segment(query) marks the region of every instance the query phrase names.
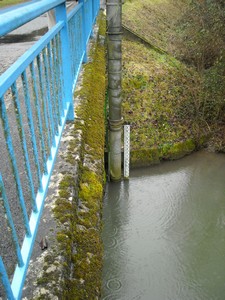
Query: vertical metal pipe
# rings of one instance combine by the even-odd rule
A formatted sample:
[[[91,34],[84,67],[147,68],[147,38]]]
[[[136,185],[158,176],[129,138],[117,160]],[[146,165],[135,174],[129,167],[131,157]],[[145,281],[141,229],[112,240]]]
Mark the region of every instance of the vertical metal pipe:
[[[106,6],[107,10],[108,50],[108,79],[109,101],[109,146],[110,150],[109,154],[110,170],[110,178],[115,181],[121,179],[121,134],[122,126],[121,105],[122,101],[121,94],[121,82],[122,60],[122,52],[121,48],[122,34],[122,0],[107,0]]]

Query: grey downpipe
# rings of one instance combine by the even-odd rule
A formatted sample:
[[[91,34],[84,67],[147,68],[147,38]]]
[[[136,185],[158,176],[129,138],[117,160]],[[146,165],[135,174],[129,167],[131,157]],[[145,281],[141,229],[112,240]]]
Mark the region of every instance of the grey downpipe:
[[[107,14],[107,23],[108,45],[108,81],[109,103],[109,163],[110,177],[113,181],[117,181],[121,179],[121,137],[123,118],[122,120],[121,109],[122,100],[121,89],[121,83],[122,61],[122,50],[121,46],[122,38],[122,0],[107,0],[106,4]]]

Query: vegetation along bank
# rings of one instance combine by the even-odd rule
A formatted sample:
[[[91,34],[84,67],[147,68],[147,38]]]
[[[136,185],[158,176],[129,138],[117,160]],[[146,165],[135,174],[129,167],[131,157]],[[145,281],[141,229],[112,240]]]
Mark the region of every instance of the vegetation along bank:
[[[225,18],[223,1],[212,0],[210,1],[148,0],[137,1],[127,0],[123,6],[123,24],[125,28],[123,43],[123,114],[125,121],[131,125],[131,165],[137,166],[156,163],[163,159],[176,159],[203,147],[216,151],[225,151],[225,50]]]

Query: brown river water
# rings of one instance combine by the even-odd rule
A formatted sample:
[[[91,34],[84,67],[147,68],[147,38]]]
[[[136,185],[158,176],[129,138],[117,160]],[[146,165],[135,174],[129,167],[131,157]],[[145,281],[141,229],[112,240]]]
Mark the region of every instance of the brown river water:
[[[159,165],[147,168],[133,170],[129,180],[118,183],[108,183],[106,190],[103,213],[104,225],[103,233],[104,251],[103,283],[102,300],[201,300],[225,300],[225,155],[201,151],[177,161],[169,162],[164,162]]]

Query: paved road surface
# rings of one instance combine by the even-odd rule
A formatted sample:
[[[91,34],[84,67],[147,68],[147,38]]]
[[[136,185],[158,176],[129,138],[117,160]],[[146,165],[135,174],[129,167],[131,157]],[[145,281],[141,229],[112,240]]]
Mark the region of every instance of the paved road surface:
[[[8,34],[4,37],[0,37],[0,75],[11,65],[27,50],[45,33],[47,32],[48,28],[48,18],[46,13],[38,18],[24,25]],[[67,6],[68,10],[72,9],[76,5],[76,1],[68,1]]]

